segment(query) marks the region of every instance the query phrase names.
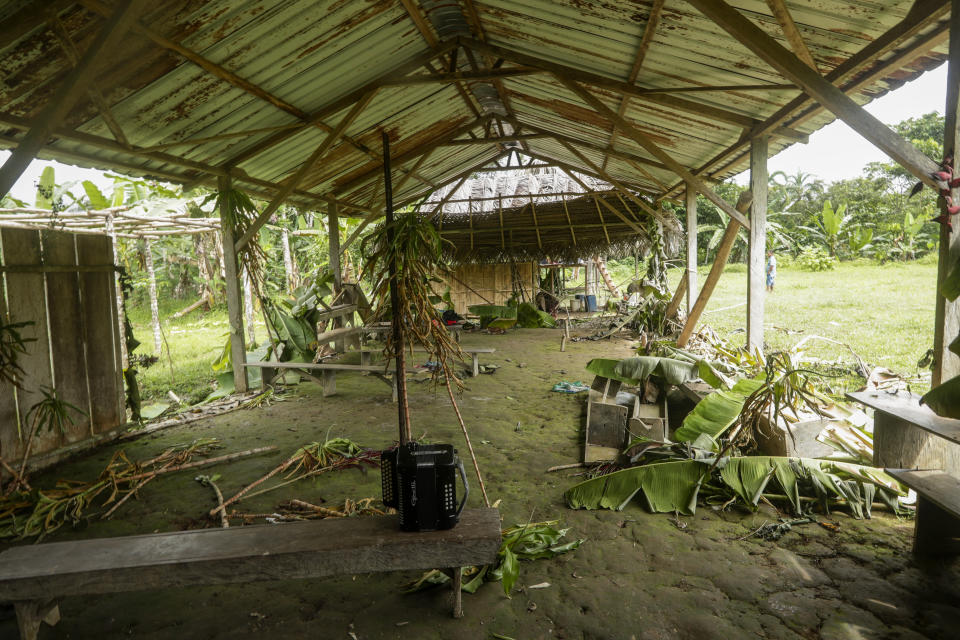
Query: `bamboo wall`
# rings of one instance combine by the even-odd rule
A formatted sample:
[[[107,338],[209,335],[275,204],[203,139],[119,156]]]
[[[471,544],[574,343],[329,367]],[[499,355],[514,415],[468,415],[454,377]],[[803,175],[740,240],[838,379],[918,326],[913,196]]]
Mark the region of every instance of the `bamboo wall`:
[[[513,277],[510,263],[492,263],[488,264],[466,264],[455,267],[453,271],[453,277],[446,277],[443,284],[437,287],[440,294],[449,286],[455,310],[459,315],[467,314],[469,306],[480,304],[491,304],[504,305],[513,293]],[[515,263],[518,279],[525,291],[525,298],[528,302],[535,294],[538,285],[536,264],[532,262]]]
[[[113,249],[108,236],[72,234],[58,231],[0,228],[0,287],[0,310],[4,323],[31,321],[34,325],[23,328],[22,337],[32,339],[18,361],[23,370],[22,389],[0,380],[0,455],[10,463],[21,458],[30,427],[28,416],[31,408],[42,399],[41,388],[55,389],[59,398],[79,408],[84,414],[68,411],[75,424],[66,424],[66,433],[45,430],[38,433],[31,449],[31,456],[52,451],[122,425],[126,420],[117,313]]]

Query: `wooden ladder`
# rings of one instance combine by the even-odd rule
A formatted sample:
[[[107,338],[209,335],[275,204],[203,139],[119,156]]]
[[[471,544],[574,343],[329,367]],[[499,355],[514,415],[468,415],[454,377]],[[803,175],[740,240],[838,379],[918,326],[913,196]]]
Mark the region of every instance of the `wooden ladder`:
[[[620,290],[613,281],[608,271],[604,260],[596,255],[593,259],[595,264],[603,279],[606,286],[612,295],[618,300],[622,297]]]

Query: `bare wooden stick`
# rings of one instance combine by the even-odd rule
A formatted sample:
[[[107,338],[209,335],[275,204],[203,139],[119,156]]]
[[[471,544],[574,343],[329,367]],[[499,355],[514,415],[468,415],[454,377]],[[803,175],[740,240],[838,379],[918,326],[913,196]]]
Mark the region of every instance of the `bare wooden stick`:
[[[123,478],[124,481],[129,481],[138,480],[152,476],[191,469],[225,462],[229,462],[239,458],[250,456],[277,450],[277,446],[267,446],[207,459],[176,466],[150,472],[143,473]]]
[[[546,472],[553,472],[568,469],[585,467],[587,465],[582,462],[577,462],[579,463],[574,463],[554,466],[547,469]]]
[[[215,482],[212,477],[204,475],[196,478],[201,483],[212,487],[215,493],[217,499],[221,523],[222,528],[229,528],[229,521],[225,510],[222,509],[224,502],[223,494]]]
[[[99,519],[103,520],[108,519],[113,513],[145,485],[156,478],[160,471],[157,471],[146,477],[136,486],[125,495]]]
[[[10,492],[16,489],[16,487],[21,486],[28,491],[32,490],[29,483],[21,476],[0,456],[0,465],[12,476],[12,482],[10,486]]]
[[[223,512],[227,506],[237,501],[253,488],[261,484],[270,478],[288,468],[294,462],[294,458],[289,458],[265,475],[244,488],[228,500],[209,512],[209,516],[214,516],[219,512]]]
[[[462,416],[453,394],[450,382],[450,374],[448,366],[444,359],[443,364],[445,385],[466,442],[485,503],[487,507],[491,506],[482,477],[476,455],[473,448]]]

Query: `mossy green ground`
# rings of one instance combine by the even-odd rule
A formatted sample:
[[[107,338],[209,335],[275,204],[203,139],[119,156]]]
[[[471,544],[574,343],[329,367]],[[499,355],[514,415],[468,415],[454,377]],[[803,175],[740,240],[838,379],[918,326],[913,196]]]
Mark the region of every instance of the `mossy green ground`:
[[[822,518],[839,526],[837,533],[813,524],[798,527],[775,544],[744,536],[777,515],[765,509],[755,513],[734,506],[723,513],[704,506],[691,518],[649,513],[633,503],[621,512],[567,510],[562,491],[579,480],[566,472],[546,473],[548,467],[580,460],[584,397],[550,392],[555,381],[585,379],[584,364],[595,356],[624,357],[632,346],[626,341],[574,342],[561,354],[559,330],[518,330],[503,336],[464,335],[463,344],[496,347],[497,352],[483,361],[501,365],[495,374],[468,380],[461,404],[492,499],[500,499],[504,525],[556,518],[572,529],[567,536],[586,539],[579,550],[550,560],[523,563],[517,591],[508,599],[497,582],[464,597],[465,619],[450,619],[447,588],[403,596],[398,589],[420,572],[350,576],[332,579],[168,589],[126,594],[68,598],[62,602],[63,622],[42,631],[41,638],[323,638],[486,639],[496,634],[515,639],[820,638],[954,638],[960,613],[960,561],[919,562],[911,555],[912,523],[878,511],[870,521],[856,521],[841,511]],[[201,471],[222,476],[220,484],[228,496],[266,472],[304,443],[340,434],[368,447],[384,447],[396,438],[396,407],[382,381],[357,375],[341,375],[336,396],[323,399],[318,385],[302,383],[287,400],[259,410],[241,410],[162,431],[122,445],[133,459],[146,459],[168,446],[202,437],[219,437],[226,453],[274,443],[280,450]],[[151,482],[109,522],[95,519],[79,530],[61,529],[50,541],[216,526],[204,515],[216,503],[212,491],[200,485],[189,470]],[[294,497],[328,504],[380,494],[379,471],[346,470],[239,503],[244,512],[270,512],[280,502]],[[414,432],[465,449],[446,394],[425,383],[410,383]],[[59,478],[93,479],[118,447],[112,445],[35,478],[35,486],[49,486]],[[16,637],[14,622],[0,620],[0,638]],[[482,505],[475,483],[469,505]],[[545,581],[552,586],[535,590],[525,588]]]

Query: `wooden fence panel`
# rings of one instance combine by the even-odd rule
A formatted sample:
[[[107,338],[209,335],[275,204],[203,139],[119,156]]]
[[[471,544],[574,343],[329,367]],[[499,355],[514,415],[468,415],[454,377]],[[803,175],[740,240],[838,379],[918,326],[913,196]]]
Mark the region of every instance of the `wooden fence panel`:
[[[11,442],[9,435],[4,443],[5,458],[9,459],[10,448],[15,447],[17,457],[22,454],[21,444],[28,438],[30,431],[30,409],[44,398],[41,388],[53,388],[44,291],[44,276],[39,269],[42,263],[40,232],[32,230],[4,228],[0,232],[5,267],[28,266],[39,267],[37,272],[9,272],[5,274],[7,286],[7,306],[10,322],[33,321],[33,325],[25,329],[23,335],[35,340],[27,344],[27,353],[20,356],[18,361],[24,372],[23,388],[18,391],[19,433],[15,442]],[[61,435],[57,431],[42,430],[37,433],[32,449],[35,453],[57,448],[61,442]]]
[[[83,304],[82,317],[86,347],[88,385],[92,410],[91,420],[97,433],[121,424],[125,419],[123,400],[122,371],[119,356],[119,339],[116,312],[114,273],[107,271],[102,272],[88,271],[79,274]],[[112,246],[109,236],[78,235],[76,239],[78,266],[111,266],[113,262]]]
[[[19,446],[17,408],[14,385],[0,379],[0,456],[9,461],[12,465]],[[10,321],[6,304],[5,287],[5,281],[0,277],[0,313],[2,313],[2,322],[6,323]],[[0,468],[0,478],[4,477],[4,471]]]
[[[60,399],[75,406],[83,411],[83,415],[70,412],[75,424],[67,428],[65,438],[67,442],[75,442],[93,434],[90,418],[91,410],[89,392],[87,385],[87,365],[84,349],[83,315],[81,309],[79,274],[75,271],[55,272],[46,272],[51,345],[55,387]],[[44,264],[49,267],[76,267],[75,235],[56,231],[42,231]]]

